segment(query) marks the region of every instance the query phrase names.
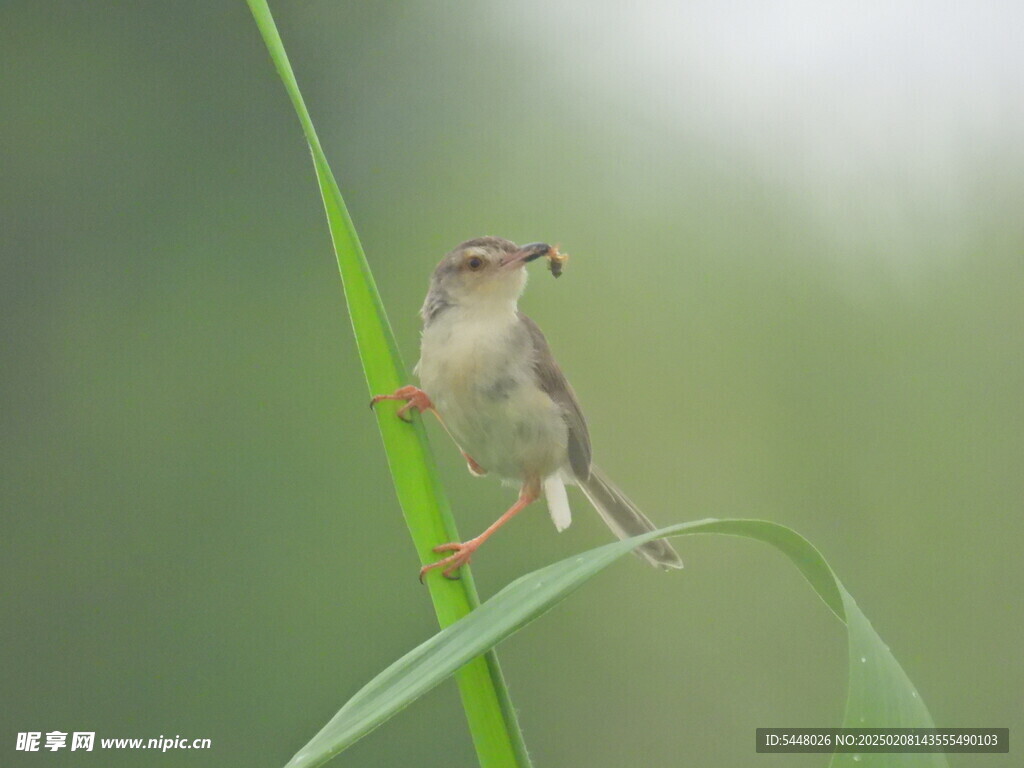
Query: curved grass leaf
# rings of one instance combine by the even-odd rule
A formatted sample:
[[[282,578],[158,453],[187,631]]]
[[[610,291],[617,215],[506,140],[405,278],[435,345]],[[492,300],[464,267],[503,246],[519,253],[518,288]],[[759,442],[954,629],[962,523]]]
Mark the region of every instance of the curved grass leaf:
[[[355,694],[315,737],[291,759],[286,768],[307,768],[321,764],[355,742],[473,659],[541,615],[597,573],[644,542],[660,536],[719,534],[756,539],[775,547],[797,567],[821,599],[848,628],[850,693],[843,724],[847,727],[935,727],[926,706],[906,674],[816,548],[793,530],[775,523],[753,520],[707,520],[675,525],[626,540],[614,542],[518,578],[462,620],[445,629],[394,663]],[[947,768],[943,754],[842,754],[834,756],[832,766],[902,766]]]
[[[409,382],[398,349],[366,258],[338,186],[318,138],[266,0],[246,0],[299,119],[312,156],[359,353],[370,394],[388,393]],[[390,403],[377,409],[378,423],[402,511],[422,565],[435,561],[434,545],[460,540],[447,502],[441,488],[423,426],[417,419],[412,429],[394,417],[394,409]],[[489,652],[463,667],[457,675],[460,694],[479,763],[484,768],[530,768],[530,761],[496,655]],[[427,583],[439,623],[444,628],[469,613],[479,602],[469,569],[463,569],[463,578],[457,581],[432,579]],[[355,407],[365,408],[365,400]]]

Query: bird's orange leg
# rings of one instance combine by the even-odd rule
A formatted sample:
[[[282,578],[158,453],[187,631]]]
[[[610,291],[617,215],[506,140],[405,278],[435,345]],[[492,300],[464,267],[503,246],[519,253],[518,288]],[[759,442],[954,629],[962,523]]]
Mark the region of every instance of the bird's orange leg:
[[[400,388],[391,394],[374,396],[370,402],[371,409],[379,402],[385,400],[404,400],[406,404],[399,408],[396,415],[404,421],[411,424],[411,419],[404,416],[411,408],[415,408],[422,413],[428,411],[432,412],[448,435],[458,444],[429,397],[424,391],[412,385],[408,385]],[[487,474],[487,470],[482,467],[460,447],[460,451],[467,462],[469,471],[476,476],[482,476]]]
[[[482,533],[476,537],[465,542],[455,542],[439,545],[432,550],[437,553],[452,552],[454,553],[434,563],[424,566],[420,571],[419,577],[421,582],[426,574],[431,570],[441,568],[443,577],[451,579],[459,578],[451,574],[462,566],[469,563],[473,554],[490,536],[519,512],[539,497],[540,493],[539,482],[535,481],[528,481],[522,486],[518,500],[490,526]]]

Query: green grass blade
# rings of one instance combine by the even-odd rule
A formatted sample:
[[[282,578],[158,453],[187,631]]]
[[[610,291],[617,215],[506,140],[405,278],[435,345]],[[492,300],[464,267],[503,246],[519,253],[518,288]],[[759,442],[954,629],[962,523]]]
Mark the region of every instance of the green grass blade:
[[[640,544],[659,536],[719,534],[755,539],[775,547],[797,567],[821,599],[848,628],[850,687],[844,726],[934,727],[931,716],[910,680],[815,547],[797,533],[776,523],[753,520],[706,520],[670,526],[651,533],[606,545],[518,578],[468,616],[444,630],[391,665],[354,695],[318,734],[292,759],[287,768],[306,768],[319,765],[359,739],[480,654],[538,617],[596,574]],[[832,765],[899,765],[943,768],[948,765],[943,754],[895,755],[836,755]]]
[[[388,393],[409,382],[367,260],[305,105],[281,39],[265,0],[246,0],[298,116],[310,149],[336,253],[347,304],[370,393]],[[417,422],[412,428],[395,418],[392,403],[378,408],[378,422],[400,504],[421,562],[425,564],[437,559],[431,548],[441,543],[459,539],[448,504],[441,489],[422,425]],[[530,763],[496,656],[490,653],[463,668],[456,678],[480,765],[486,768],[527,768]],[[428,579],[428,586],[440,626],[446,627],[469,613],[479,602],[469,569],[462,568],[462,580]],[[353,405],[364,409],[364,402]]]

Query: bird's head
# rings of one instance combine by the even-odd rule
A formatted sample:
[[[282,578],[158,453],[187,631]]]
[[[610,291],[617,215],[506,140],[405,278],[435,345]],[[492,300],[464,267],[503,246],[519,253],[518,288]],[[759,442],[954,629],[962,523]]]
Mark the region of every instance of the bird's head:
[[[445,309],[453,307],[502,310],[509,308],[513,311],[527,281],[527,273],[523,267],[529,262],[547,255],[552,248],[546,243],[533,243],[519,247],[510,241],[495,237],[483,237],[464,242],[446,255],[438,265],[433,274],[428,294],[422,310],[423,319],[428,322]]]

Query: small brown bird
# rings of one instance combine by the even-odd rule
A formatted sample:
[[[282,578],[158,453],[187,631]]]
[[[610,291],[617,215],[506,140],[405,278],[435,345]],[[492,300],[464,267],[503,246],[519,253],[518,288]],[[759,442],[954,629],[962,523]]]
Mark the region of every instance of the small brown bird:
[[[490,472],[520,485],[519,499],[480,535],[464,542],[454,542],[435,547],[435,553],[452,553],[421,569],[420,577],[437,568],[449,579],[500,526],[543,494],[556,529],[562,531],[572,523],[565,485],[576,484],[615,534],[624,538],[654,530],[652,522],[592,463],[589,432],[575,394],[552,355],[542,331],[516,306],[527,282],[526,264],[536,259],[560,254],[545,242],[519,246],[502,238],[484,237],[464,242],[445,256],[434,271],[422,310],[421,357],[415,369],[423,389],[406,385],[392,394],[374,396],[371,405],[383,400],[406,400],[397,412],[401,418],[412,408],[433,411],[459,446],[474,476]],[[639,547],[637,553],[654,566],[681,569],[682,561],[669,543],[658,538]]]

